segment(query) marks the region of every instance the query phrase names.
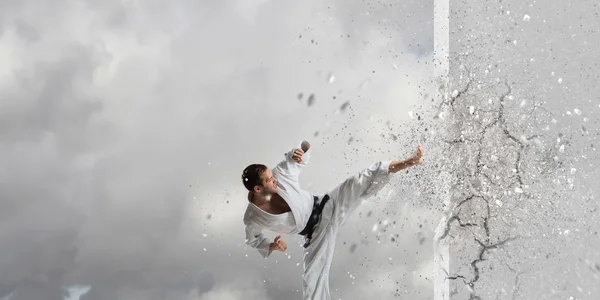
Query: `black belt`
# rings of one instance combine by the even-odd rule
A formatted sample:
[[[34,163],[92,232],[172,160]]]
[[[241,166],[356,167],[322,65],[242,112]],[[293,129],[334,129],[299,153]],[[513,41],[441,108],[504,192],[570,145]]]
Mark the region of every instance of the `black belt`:
[[[329,199],[330,199],[328,195],[325,195],[320,202],[318,197],[314,195],[314,200],[313,209],[309,218],[308,222],[306,226],[299,234],[305,236],[307,240],[303,247],[306,248],[309,246],[315,226],[319,223],[324,205],[326,204]]]

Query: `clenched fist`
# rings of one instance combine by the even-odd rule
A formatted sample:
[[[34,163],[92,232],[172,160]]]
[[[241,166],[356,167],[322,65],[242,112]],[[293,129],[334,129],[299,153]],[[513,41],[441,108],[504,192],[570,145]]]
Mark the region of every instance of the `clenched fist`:
[[[298,163],[301,163],[302,161],[302,157],[305,152],[301,149],[297,149],[293,152],[292,159]]]
[[[280,240],[281,236],[277,236],[274,240],[274,242],[270,244],[270,250],[273,251],[273,250],[286,251],[287,247],[287,244],[282,240]]]

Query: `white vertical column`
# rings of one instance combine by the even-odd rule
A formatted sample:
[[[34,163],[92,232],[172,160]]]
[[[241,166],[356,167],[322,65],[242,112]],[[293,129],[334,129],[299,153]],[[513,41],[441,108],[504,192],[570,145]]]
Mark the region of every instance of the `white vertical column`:
[[[434,77],[438,83],[445,88],[436,90],[436,99],[443,101],[448,98],[449,66],[449,37],[450,33],[449,28],[450,4],[450,0],[434,0]],[[446,279],[448,275],[450,262],[449,261],[449,246],[446,240],[439,240],[445,229],[447,218],[449,212],[445,212],[436,229],[435,239],[433,243],[434,247],[434,268],[433,272],[434,278],[434,300],[450,300],[450,281]],[[443,201],[447,208],[450,208],[450,199],[438,199]],[[442,198],[449,198],[451,193],[437,193]]]

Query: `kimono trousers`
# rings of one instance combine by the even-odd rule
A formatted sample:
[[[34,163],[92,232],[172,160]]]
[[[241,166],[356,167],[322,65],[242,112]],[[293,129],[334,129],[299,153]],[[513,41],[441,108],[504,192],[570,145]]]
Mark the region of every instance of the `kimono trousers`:
[[[304,249],[303,258],[304,265],[303,282],[303,300],[330,300],[329,281],[329,272],[334,252],[334,248],[337,234],[340,228],[364,198],[374,195],[389,182],[389,175],[388,168],[391,161],[379,161],[351,176],[322,195],[316,196],[321,200],[326,194],[330,198],[323,208],[320,221],[314,228],[309,245]],[[298,178],[301,168],[308,163],[310,155],[309,150],[302,156],[302,162],[298,163],[292,159],[293,151],[299,147],[292,149],[285,154],[285,159],[278,164],[272,171],[278,182],[278,193],[289,205],[291,212],[275,215],[266,212],[249,202],[244,218],[244,222],[246,226],[246,244],[257,249],[264,259],[270,255],[269,246],[270,242],[262,234],[264,228],[280,234],[297,234],[301,232],[308,222],[313,206],[313,195],[301,189]]]

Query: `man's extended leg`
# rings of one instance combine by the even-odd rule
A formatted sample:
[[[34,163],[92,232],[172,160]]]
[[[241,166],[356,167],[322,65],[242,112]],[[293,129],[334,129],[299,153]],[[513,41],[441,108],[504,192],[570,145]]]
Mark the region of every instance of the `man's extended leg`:
[[[350,177],[332,189],[327,193],[331,198],[324,208],[318,226],[315,230],[310,244],[304,251],[304,264],[303,287],[304,300],[330,300],[329,283],[329,272],[333,256],[336,237],[340,227],[344,224],[347,219],[365,197],[373,196],[389,182],[390,173],[395,173],[407,167],[421,162],[419,145],[419,151],[415,162],[415,158],[404,161],[380,161]]]
[[[342,226],[350,215],[365,198],[374,195],[386,185],[389,181],[390,173],[396,173],[414,165],[418,165],[422,163],[422,146],[418,145],[416,154],[406,160],[382,161],[373,164],[355,175],[350,177],[330,191],[328,193],[332,199],[334,209],[332,222],[338,227]]]
[[[330,300],[329,281],[329,273],[333,257],[336,238],[338,230],[348,216],[359,204],[359,198],[375,194],[379,190],[388,182],[390,162],[378,162],[347,179],[328,192],[330,200],[324,207],[319,224],[315,230],[309,246],[304,251],[303,300]]]
[[[352,213],[360,204],[362,200],[368,197],[373,196],[378,192],[389,182],[390,176],[390,161],[380,161],[362,170],[356,174],[348,178],[328,192],[333,202],[333,209],[332,222],[340,228]]]

